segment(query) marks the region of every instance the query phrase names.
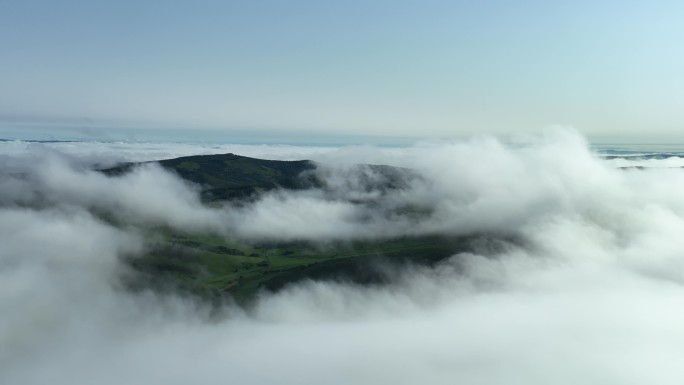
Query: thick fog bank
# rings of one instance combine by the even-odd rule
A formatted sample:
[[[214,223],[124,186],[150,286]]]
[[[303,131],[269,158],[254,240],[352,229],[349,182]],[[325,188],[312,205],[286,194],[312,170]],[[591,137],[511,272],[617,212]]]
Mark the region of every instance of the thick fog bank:
[[[101,162],[94,151],[83,156],[36,145],[0,156],[0,384],[204,384],[227,383],[272,384],[457,384],[680,384],[684,379],[679,363],[684,351],[684,170],[669,168],[621,170],[591,151],[582,137],[571,131],[558,131],[513,148],[489,137],[449,143],[426,143],[406,149],[349,148],[314,154],[327,187],[308,191],[276,191],[244,206],[207,207],[200,202],[197,189],[158,167],[147,166],[121,177],[107,177],[88,168]],[[227,306],[221,317],[187,298],[144,292],[132,293],[121,288],[121,278],[131,273],[121,259],[143,253],[153,235],[140,229],[165,227],[250,240],[307,240],[320,242],[427,234],[457,236],[477,233],[512,236],[522,242],[455,257],[433,268],[413,267],[396,272],[395,282],[387,286],[363,287],[327,282],[307,282],[262,298],[249,311]],[[373,169],[352,167],[357,163],[387,164],[412,169],[399,187],[385,190],[384,175]]]

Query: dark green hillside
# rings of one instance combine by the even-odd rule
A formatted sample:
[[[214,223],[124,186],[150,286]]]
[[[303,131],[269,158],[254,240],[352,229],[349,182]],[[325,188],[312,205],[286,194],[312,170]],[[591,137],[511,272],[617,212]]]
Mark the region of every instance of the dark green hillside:
[[[307,175],[302,173],[315,169],[314,163],[309,161],[279,161],[258,159],[229,154],[224,155],[215,155],[193,156],[160,161],[162,166],[175,172],[185,179],[203,186],[203,198],[208,201],[225,200],[247,197],[256,193],[277,188],[296,189],[311,188],[317,182],[312,174]]]
[[[231,154],[220,154],[216,155],[204,155],[175,158],[156,162],[165,168],[177,174],[184,179],[200,186],[203,202],[233,201],[251,197],[257,194],[279,188],[295,190],[317,187],[326,188],[325,172],[319,175],[316,171],[317,163],[308,160],[292,161],[282,161],[258,159]],[[405,188],[410,180],[419,177],[413,170],[383,165],[358,165],[345,171],[354,176],[357,184],[353,188],[364,190],[385,192],[393,189]],[[125,174],[140,163],[128,163],[99,171],[112,176]]]
[[[316,168],[315,163],[306,160],[298,161],[281,161],[257,159],[231,154],[221,154],[217,155],[207,155],[191,156],[165,160],[157,162],[163,167],[176,173],[184,179],[202,186],[202,199],[207,202],[225,200],[231,200],[249,197],[257,193],[278,188],[295,189],[304,189],[319,185],[313,173],[306,173]],[[101,171],[109,175],[119,175],[127,172],[137,164],[130,163]]]

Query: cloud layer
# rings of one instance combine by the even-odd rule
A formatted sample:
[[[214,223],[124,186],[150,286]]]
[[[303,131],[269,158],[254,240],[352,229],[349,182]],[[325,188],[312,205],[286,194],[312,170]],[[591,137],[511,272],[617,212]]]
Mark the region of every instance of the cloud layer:
[[[489,137],[446,143],[424,143],[408,149],[337,148],[313,154],[328,187],[306,192],[275,191],[244,207],[207,207],[201,204],[195,187],[156,167],[143,167],[126,176],[111,178],[89,170],[89,165],[100,163],[95,150],[84,155],[38,145],[0,157],[0,352],[0,382],[9,384],[138,383],[365,384],[389,383],[476,384],[608,384],[679,383],[684,379],[678,366],[684,351],[684,243],[684,171],[677,169],[620,170],[591,151],[582,137],[571,131],[557,131],[514,148]],[[472,233],[512,236],[521,241],[459,255],[435,267],[408,267],[395,272],[395,281],[386,286],[366,287],[327,282],[307,282],[261,298],[252,310],[226,307],[220,315],[190,299],[147,292],[131,293],[122,288],[119,280],[129,272],[119,258],[145,251],[147,237],[138,229],[161,226],[249,239],[306,239],[319,242],[438,233],[453,237]],[[354,163],[388,164],[411,169],[397,189],[383,189],[385,174]],[[138,153],[130,156],[131,160],[150,156]]]

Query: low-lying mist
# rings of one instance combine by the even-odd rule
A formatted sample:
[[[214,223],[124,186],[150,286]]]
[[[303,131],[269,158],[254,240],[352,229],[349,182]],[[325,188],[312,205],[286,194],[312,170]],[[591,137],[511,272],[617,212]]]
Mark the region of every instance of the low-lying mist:
[[[226,383],[263,384],[578,384],[675,384],[684,380],[679,363],[684,347],[684,170],[677,168],[622,169],[598,156],[578,133],[561,129],[512,147],[490,136],[455,142],[430,142],[403,149],[347,148],[333,149],[259,148],[247,155],[286,160],[303,153],[319,164],[316,172],[326,185],[303,191],[276,190],[243,204],[205,205],[198,188],[151,163],[120,176],[108,176],[92,168],[112,163],[114,149],[88,146],[67,151],[44,145],[17,146],[0,158],[0,384],[203,384]],[[183,295],[126,290],[121,278],[135,273],[121,260],[145,253],[155,228],[218,235],[247,242],[276,241],[339,242],[434,234],[455,237],[477,234],[517,241],[460,254],[433,266],[405,266],[396,270],[388,285],[362,286],[338,282],[303,282],[273,294],[262,294],[253,306],[245,309],[227,303],[219,311]],[[387,175],[359,164],[383,164],[402,168],[395,188],[385,189]],[[128,151],[116,161],[159,159],[143,147]]]

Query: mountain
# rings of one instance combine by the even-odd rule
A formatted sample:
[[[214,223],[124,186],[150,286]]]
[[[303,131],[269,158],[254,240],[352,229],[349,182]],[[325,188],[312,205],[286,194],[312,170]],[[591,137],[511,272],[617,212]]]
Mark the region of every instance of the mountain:
[[[229,201],[252,198],[261,193],[277,189],[299,190],[313,188],[328,188],[325,178],[321,178],[318,172],[318,164],[310,160],[288,161],[267,160],[241,156],[230,153],[225,154],[189,156],[152,162],[134,163],[126,163],[99,171],[109,175],[120,175],[143,163],[156,163],[187,181],[197,184],[201,187],[201,197],[204,202]],[[409,181],[419,177],[414,171],[409,169],[383,165],[361,165],[352,166],[348,171],[356,176],[360,190],[385,192],[406,187]]]
[[[320,183],[312,172],[316,167],[315,163],[307,160],[295,161],[282,161],[258,159],[231,154],[205,155],[190,156],[154,162],[178,175],[185,180],[197,184],[202,187],[202,199],[206,202],[247,198],[262,192],[278,188],[293,189],[304,189],[316,186]],[[119,175],[127,172],[140,163],[127,163],[115,167],[102,170],[106,175]]]
[[[340,280],[362,284],[384,284],[392,279],[385,266],[395,264],[432,264],[463,251],[470,250],[476,237],[449,238],[442,236],[408,237],[318,245],[314,242],[247,242],[211,235],[200,235],[165,229],[151,238],[158,239],[144,256],[131,258],[128,263],[138,272],[128,284],[133,288],[152,288],[163,290],[172,287],[209,299],[221,302],[225,296],[231,296],[241,302],[249,301],[259,290],[276,291],[293,283],[307,279],[322,280]],[[257,159],[231,154],[182,157],[155,162],[164,168],[201,187],[202,199],[207,203],[256,199],[259,194],[279,188],[297,190],[312,188],[322,189],[335,199],[345,199],[336,195],[335,186],[328,186],[326,170],[317,170],[318,165],[311,161],[281,161]],[[367,194],[372,198],[354,198],[353,204],[373,205],[384,196],[384,192],[405,187],[418,174],[408,169],[378,165],[357,165],[336,176],[338,184],[341,175],[353,179],[355,188],[381,194]],[[140,164],[128,163],[99,171],[112,176],[124,174]],[[422,215],[420,211],[406,207],[399,209],[403,215]]]

